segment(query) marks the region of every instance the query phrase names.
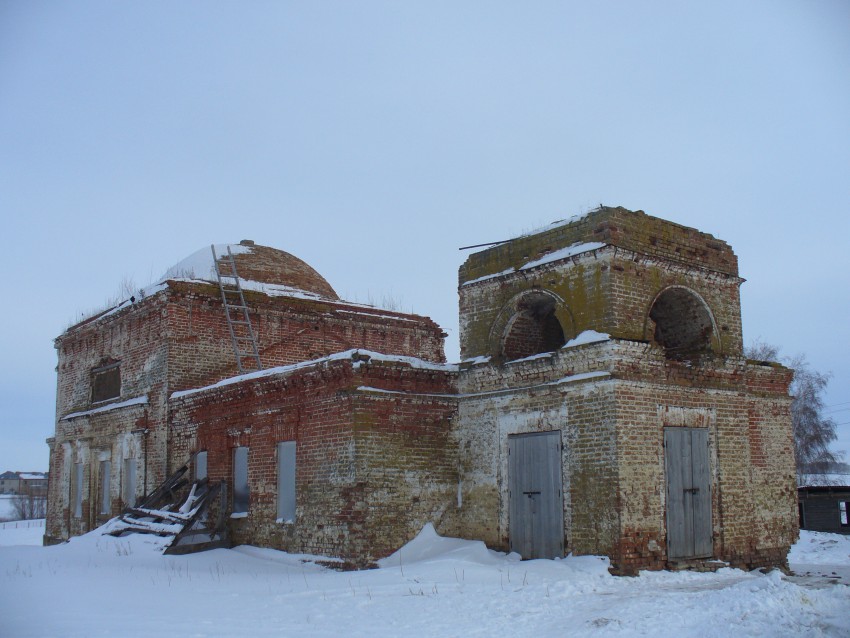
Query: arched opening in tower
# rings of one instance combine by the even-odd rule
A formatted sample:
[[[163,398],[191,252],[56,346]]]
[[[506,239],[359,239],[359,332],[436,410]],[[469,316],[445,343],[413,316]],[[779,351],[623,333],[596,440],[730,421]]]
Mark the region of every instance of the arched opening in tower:
[[[675,287],[665,291],[657,298],[650,311],[649,315],[655,324],[654,339],[664,350],[666,358],[676,360],[693,360],[711,352],[711,343],[713,324],[711,316],[704,302],[694,293],[684,288]]]
[[[543,293],[531,293],[520,300],[516,307],[517,312],[509,321],[503,341],[503,355],[509,361],[556,350],[566,344],[563,329],[555,314],[555,299]]]

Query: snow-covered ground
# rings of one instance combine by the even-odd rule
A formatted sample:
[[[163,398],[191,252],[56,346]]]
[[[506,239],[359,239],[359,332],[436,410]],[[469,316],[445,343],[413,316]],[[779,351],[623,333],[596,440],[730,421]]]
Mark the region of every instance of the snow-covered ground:
[[[25,545],[41,545],[45,526],[45,519],[35,519],[33,520],[27,520],[4,522],[0,522],[0,547],[6,546]],[[0,621],[0,626],[2,626],[2,621]]]
[[[439,537],[429,526],[400,552],[383,561],[380,569],[341,573],[316,564],[312,558],[245,546],[184,556],[162,556],[160,540],[149,536],[114,538],[94,532],[62,546],[37,547],[43,529],[33,527],[29,538],[17,535],[18,546],[0,546],[0,636],[295,636],[810,636],[848,636],[850,537],[804,532],[791,554],[792,569],[812,572],[809,576],[786,578],[776,570],[767,574],[724,569],[715,574],[646,572],[633,579],[608,575],[606,558],[590,557],[529,561],[487,550],[482,543]],[[0,545],[11,531],[0,529]]]

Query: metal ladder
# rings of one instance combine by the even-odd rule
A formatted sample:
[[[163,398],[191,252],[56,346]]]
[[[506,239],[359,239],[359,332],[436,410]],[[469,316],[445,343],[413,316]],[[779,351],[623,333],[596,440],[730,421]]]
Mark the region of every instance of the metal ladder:
[[[215,250],[215,246],[211,245],[214,266],[218,281],[230,334],[235,355],[239,374],[244,374],[247,370],[243,364],[243,360],[253,360],[256,370],[262,370],[256,338],[252,326],[237,272],[235,260],[228,245],[226,255],[222,255],[220,262]]]

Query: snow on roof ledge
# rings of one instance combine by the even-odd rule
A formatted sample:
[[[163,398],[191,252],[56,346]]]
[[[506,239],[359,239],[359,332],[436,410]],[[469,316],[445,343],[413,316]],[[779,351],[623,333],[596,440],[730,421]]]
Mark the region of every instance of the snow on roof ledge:
[[[60,420],[67,420],[75,418],[114,410],[132,406],[149,404],[147,394],[139,397],[134,398],[121,402],[108,404],[100,407],[68,414],[60,418]]]
[[[270,297],[284,297],[294,299],[313,300],[328,304],[368,310],[368,312],[338,308],[335,312],[371,317],[378,317],[385,320],[412,322],[419,321],[417,314],[384,309],[368,304],[325,297],[318,294],[284,285],[247,280],[240,277],[239,282],[243,290],[261,293]],[[141,301],[168,289],[168,282],[180,282],[210,284],[216,282],[195,277],[177,276],[167,277],[158,282],[139,289],[138,296],[123,300],[116,305],[83,318],[63,331],[63,335],[82,325],[97,321],[113,315]]]
[[[539,258],[525,263],[518,268],[510,268],[497,273],[486,275],[464,282],[461,286],[466,286],[495,278],[512,274],[520,271],[527,270],[589,252],[601,249],[608,244],[601,242],[577,242],[571,245],[551,252]]]
[[[351,349],[316,359],[266,369],[226,378],[207,386],[172,392],[169,398],[174,399],[183,397],[197,393],[238,383],[278,375],[287,374],[296,370],[317,366],[333,361],[354,360],[355,369],[359,368],[364,361],[372,360],[390,362],[403,363],[417,369],[444,371],[458,371],[458,365],[429,362],[419,358],[400,355],[389,355],[362,349]]]
[[[557,220],[547,225],[520,234],[517,238],[522,238],[544,233],[551,230],[577,222],[588,216],[589,214],[598,210],[602,207],[599,207],[561,220]]]
[[[834,473],[812,473],[810,474],[802,474],[798,480],[798,487],[803,488],[821,488],[827,487],[850,489],[850,474]]]
[[[593,371],[591,372],[587,372],[570,375],[549,383],[546,385],[558,385],[593,379],[599,379],[612,377],[609,371]]]
[[[610,335],[606,333],[601,333],[591,329],[582,332],[574,338],[567,342],[562,347],[562,349],[580,346],[583,345],[608,341],[611,339]]]
[[[530,261],[520,267],[520,270],[525,270],[577,255],[585,252],[589,252],[604,247],[606,244],[602,242],[577,242],[569,246],[559,249],[545,255],[538,259]]]

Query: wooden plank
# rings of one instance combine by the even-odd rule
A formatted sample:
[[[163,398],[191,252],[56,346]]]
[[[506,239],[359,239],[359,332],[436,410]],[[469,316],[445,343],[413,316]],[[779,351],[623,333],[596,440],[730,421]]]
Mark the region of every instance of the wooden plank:
[[[509,436],[509,464],[510,510],[509,533],[511,541],[511,549],[525,558],[530,557],[533,545],[533,533],[530,503],[524,492],[528,491],[526,469],[529,462],[528,455],[529,449],[523,436]]]
[[[508,484],[509,516],[508,525],[511,551],[516,552],[522,555],[520,544],[522,537],[519,527],[521,518],[519,508],[519,496],[521,493],[519,489],[517,465],[517,458],[519,453],[517,440],[516,437],[508,436]]]
[[[664,434],[665,446],[665,457],[667,477],[667,516],[668,558],[675,559],[687,556],[687,546],[685,538],[685,513],[683,475],[683,459],[682,455],[683,437],[681,433],[682,428],[665,428]]]
[[[115,536],[120,536],[126,533],[137,533],[150,534],[160,536],[171,536],[172,532],[160,530],[154,530],[145,527],[133,526],[127,525],[129,526],[108,532],[107,534]]]
[[[182,477],[189,470],[189,463],[182,466],[173,474],[169,477],[152,493],[143,499],[139,507],[158,509],[163,503],[172,504],[173,500],[174,492],[180,489],[188,484],[188,481]]]
[[[527,503],[531,546],[529,552],[531,558],[540,558],[539,554],[543,540],[543,528],[541,522],[540,494],[542,490],[542,486],[540,474],[541,455],[538,440],[528,434],[522,437],[525,450],[525,464],[523,468],[524,480],[524,488],[527,493],[525,499]]]
[[[519,452],[517,460],[518,490],[519,509],[522,516],[521,525],[523,556],[531,558],[534,554],[535,540],[535,527],[534,523],[535,509],[535,502],[528,496],[534,487],[531,480],[530,468],[535,461],[533,453],[534,451],[530,444],[527,436],[517,436],[517,448]]]
[[[679,432],[681,437],[680,441],[681,451],[681,480],[683,495],[682,499],[683,507],[683,555],[691,558],[694,554],[694,499],[692,469],[693,471],[693,461],[691,441],[691,430],[682,428]]]
[[[561,433],[557,431],[545,436],[546,470],[546,481],[543,494],[544,508],[545,542],[542,552],[545,558],[563,557],[563,508],[561,494]]]
[[[704,428],[691,429],[692,486],[696,491],[692,494],[693,516],[693,557],[710,557],[713,553],[711,514],[711,488],[709,463],[708,430]]]

